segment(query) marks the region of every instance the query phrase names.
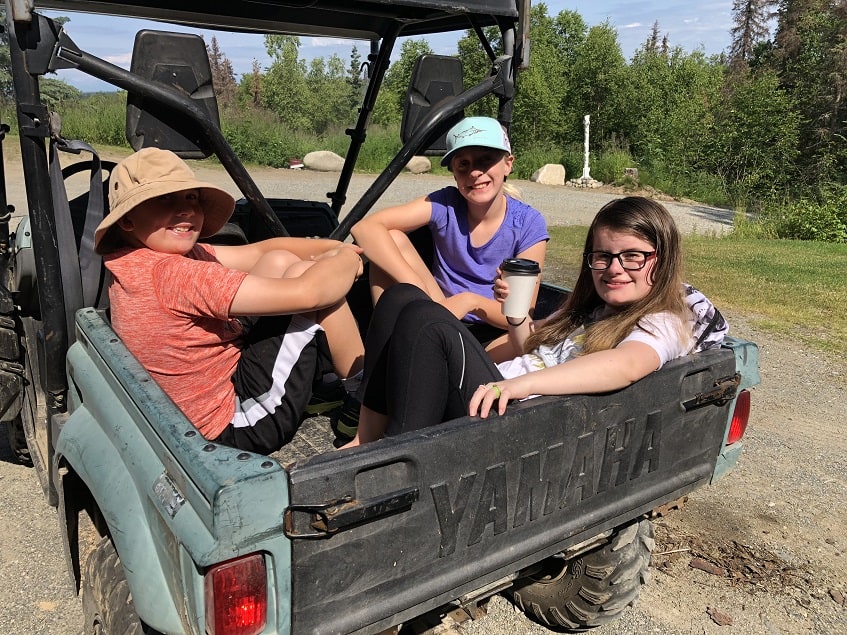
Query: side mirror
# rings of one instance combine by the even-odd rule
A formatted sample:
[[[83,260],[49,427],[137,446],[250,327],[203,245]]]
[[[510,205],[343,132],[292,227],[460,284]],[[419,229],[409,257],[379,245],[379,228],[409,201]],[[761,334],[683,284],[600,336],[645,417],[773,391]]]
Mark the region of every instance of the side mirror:
[[[136,34],[131,65],[131,72],[147,79],[156,81],[179,90],[205,110],[213,125],[220,127],[219,113],[212,83],[212,76],[205,43],[199,35],[148,30],[142,30]],[[129,92],[127,101],[126,135],[133,149],[137,151],[145,147],[156,147],[173,151],[181,157],[191,159],[202,159],[212,154],[213,149],[205,138],[201,126],[191,119],[153,100]]]
[[[457,57],[433,55],[422,55],[416,60],[410,80],[410,85],[407,91],[401,127],[401,138],[404,143],[410,139],[418,127],[428,116],[431,108],[443,101],[460,94],[464,89],[462,63]],[[433,141],[423,153],[429,155],[437,155],[446,153],[446,131]],[[460,112],[456,118],[457,122],[464,115]]]

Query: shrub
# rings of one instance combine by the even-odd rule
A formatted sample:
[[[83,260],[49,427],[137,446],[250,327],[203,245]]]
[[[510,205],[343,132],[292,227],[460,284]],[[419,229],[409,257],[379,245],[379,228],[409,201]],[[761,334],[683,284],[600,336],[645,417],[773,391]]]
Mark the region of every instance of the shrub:
[[[515,160],[513,166],[512,177],[518,179],[529,180],[534,172],[546,164],[555,164],[562,163],[562,155],[561,150],[550,146],[542,146],[534,145],[515,150]]]
[[[829,191],[820,201],[809,198],[805,198],[779,205],[775,204],[765,207],[759,218],[763,234],[779,238],[842,243],[847,242],[847,214],[844,207],[847,200],[843,190]]]
[[[59,110],[62,114],[62,135],[69,139],[80,139],[92,144],[100,144],[127,147],[126,130],[126,91],[90,94],[64,102]]]
[[[617,183],[623,180],[625,168],[634,166],[634,162],[631,157],[628,151],[621,149],[614,149],[601,152],[590,165],[590,173],[593,178],[604,183]]]

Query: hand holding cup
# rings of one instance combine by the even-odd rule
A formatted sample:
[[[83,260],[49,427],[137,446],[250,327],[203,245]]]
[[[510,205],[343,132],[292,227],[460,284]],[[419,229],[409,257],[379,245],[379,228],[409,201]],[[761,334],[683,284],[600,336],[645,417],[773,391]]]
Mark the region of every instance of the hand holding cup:
[[[539,263],[533,260],[519,258],[505,259],[500,266],[500,277],[508,286],[508,293],[502,303],[502,314],[509,318],[520,319],[528,316],[540,271]]]

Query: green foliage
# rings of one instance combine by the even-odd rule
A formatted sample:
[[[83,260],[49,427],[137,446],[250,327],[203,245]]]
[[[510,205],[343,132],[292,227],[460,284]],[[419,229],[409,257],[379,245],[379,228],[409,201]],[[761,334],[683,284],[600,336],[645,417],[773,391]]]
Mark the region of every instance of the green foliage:
[[[594,161],[590,163],[590,170],[592,177],[605,183],[618,183],[623,181],[625,168],[631,167],[635,167],[635,163],[627,150],[623,148],[616,148],[612,146],[606,150],[600,153]]]
[[[400,139],[399,126],[376,126],[369,129],[367,138],[360,152],[357,169],[369,173],[378,173],[382,171],[391,159],[395,156],[402,146]]]
[[[532,145],[525,149],[516,149],[512,175],[514,178],[526,180],[540,167],[548,163],[557,164],[562,163],[562,154],[561,149],[549,144],[540,144]]]
[[[618,42],[616,32],[607,22],[590,28],[585,39],[577,49],[575,59],[570,69],[569,92],[569,107],[565,109],[563,116],[565,120],[577,125],[580,132],[582,128],[581,123],[584,115],[591,115],[592,147],[600,147],[601,143],[617,133],[623,122],[619,106],[624,95],[624,88],[626,76],[626,64]]]
[[[801,122],[799,133],[800,145],[797,164],[805,181],[847,183],[847,144],[844,139],[847,134],[847,55],[847,8],[842,0],[805,0],[801,2],[783,0],[780,4],[778,25],[773,49],[766,58],[766,62],[779,76],[781,85],[793,99]]]
[[[41,78],[39,85],[42,99],[48,108],[54,109],[62,102],[78,98],[81,96],[81,91],[62,80],[51,78]]]
[[[564,63],[555,21],[546,15],[546,6],[542,4],[532,8],[530,31],[532,35],[530,67],[519,76],[513,123],[511,130],[514,143],[518,147],[533,144],[548,144],[562,139],[557,132],[563,130],[562,97],[568,93],[567,64]],[[477,45],[477,56],[482,54]],[[471,33],[467,37],[477,39]]]
[[[696,165],[705,171],[717,175],[724,183],[725,192],[739,204],[751,204],[785,190],[799,176],[794,168],[797,159],[800,121],[799,115],[793,109],[792,101],[781,88],[775,73],[764,71],[746,76],[729,86],[730,93],[725,109],[716,109],[704,143],[702,156]]]
[[[278,117],[265,111],[249,111],[250,117],[223,117],[221,123],[224,135],[240,159],[245,163],[261,164],[276,167],[283,167],[289,158],[301,158],[306,152],[305,141],[301,135],[294,134]]]
[[[8,34],[5,28],[6,20],[6,13],[5,2],[0,7],[0,38],[0,97],[7,98],[11,97],[13,93],[11,70],[11,63]]]
[[[268,35],[265,39],[266,48],[273,61],[262,81],[261,105],[277,115],[283,123],[293,129],[306,130],[309,126],[309,110],[303,98],[307,94],[306,65],[299,57],[300,39],[294,36]]]
[[[63,103],[61,111],[63,137],[71,139],[81,139],[91,144],[100,144],[127,147],[126,132],[126,92],[120,91],[111,93],[98,93],[82,96]]]
[[[776,37],[767,41],[758,20],[765,3],[749,3],[755,19],[748,21],[736,6],[732,60],[673,47],[658,25],[628,64],[622,55],[615,30],[607,23],[589,27],[577,11],[563,11],[551,17],[544,3],[533,5],[530,17],[532,38],[530,66],[516,77],[516,94],[510,132],[516,157],[514,177],[525,179],[547,162],[564,164],[568,178],[580,177],[583,167],[583,116],[591,115],[591,176],[606,183],[622,183],[624,167],[638,166],[640,182],[669,194],[742,210],[737,224],[738,234],[834,241],[844,241],[847,176],[847,13],[843,0],[781,0]],[[306,62],[299,58],[300,39],[276,34],[264,40],[272,63],[242,76],[235,98],[237,109],[220,101],[224,133],[245,161],[279,166],[316,148],[346,154],[350,139],[343,130],[355,123],[364,89],[361,57],[354,46],[348,64],[335,55]],[[405,39],[370,113],[371,127],[357,167],[365,171],[381,171],[400,146],[398,131],[410,76],[418,55],[433,52],[425,39]],[[51,105],[61,103],[66,135],[112,145],[124,144],[124,95],[80,97],[52,78],[41,79],[42,91]],[[457,44],[467,88],[478,83],[491,73],[491,61],[471,29]],[[498,98],[491,96],[466,108],[466,114],[498,115]],[[0,92],[8,85],[8,49],[0,45]],[[226,76],[228,59],[212,42],[211,57],[219,72]],[[499,51],[501,34],[494,26],[483,30],[495,51]]]
[[[769,206],[762,213],[759,221],[765,235],[781,238],[841,243],[847,242],[847,211],[844,206],[847,197],[843,196],[819,201],[804,199],[793,201],[783,206]]]

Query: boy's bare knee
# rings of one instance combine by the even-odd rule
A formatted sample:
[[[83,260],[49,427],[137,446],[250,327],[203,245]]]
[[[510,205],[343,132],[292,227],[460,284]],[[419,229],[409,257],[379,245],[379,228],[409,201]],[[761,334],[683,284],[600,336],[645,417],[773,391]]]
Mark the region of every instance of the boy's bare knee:
[[[267,252],[260,257],[249,273],[266,277],[284,277],[289,269],[294,265],[301,261],[299,257],[293,253],[289,251],[281,249],[276,249]]]
[[[314,265],[314,261],[307,261],[299,260],[287,268],[282,277],[289,278],[293,278],[301,276],[304,272]]]

